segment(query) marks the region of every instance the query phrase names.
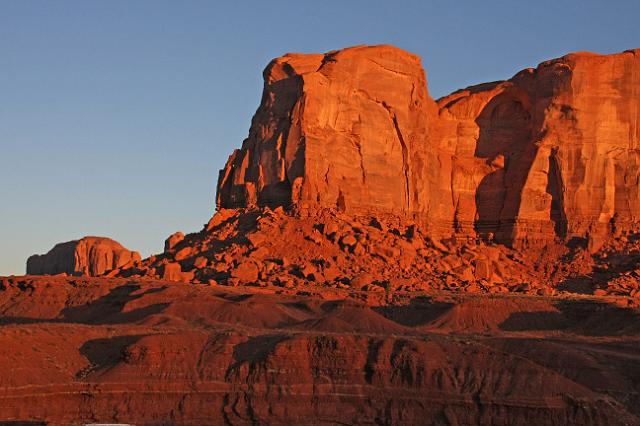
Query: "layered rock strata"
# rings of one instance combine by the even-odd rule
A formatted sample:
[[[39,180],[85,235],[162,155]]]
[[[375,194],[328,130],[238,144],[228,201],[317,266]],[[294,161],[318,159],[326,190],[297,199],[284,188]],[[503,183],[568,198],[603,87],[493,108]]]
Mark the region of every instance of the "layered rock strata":
[[[542,63],[535,69],[524,70],[508,81],[471,87],[439,100],[440,115],[448,127],[446,145],[453,147],[454,164],[451,189],[455,207],[454,224],[464,232],[493,233],[500,241],[544,240],[554,236],[564,240],[588,240],[593,251],[600,247],[607,234],[636,228],[640,213],[638,191],[638,144],[640,140],[640,51],[636,50],[613,55],[578,53]]]
[[[264,289],[194,286],[151,280],[62,277],[0,277],[0,423],[15,425],[119,424],[242,425],[268,424],[285,425],[386,424],[635,425],[640,423],[640,367],[637,340],[640,333],[638,310],[623,308],[603,300],[534,298],[513,296],[477,297],[435,294],[404,294],[390,299],[386,294],[337,291]]]

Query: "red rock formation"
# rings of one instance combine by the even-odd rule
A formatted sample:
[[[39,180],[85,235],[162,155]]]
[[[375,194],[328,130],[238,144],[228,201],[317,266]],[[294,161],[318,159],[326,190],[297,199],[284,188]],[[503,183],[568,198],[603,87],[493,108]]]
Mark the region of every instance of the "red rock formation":
[[[66,273],[72,275],[82,275],[97,276],[109,271],[126,265],[130,265],[134,262],[141,260],[140,254],[134,251],[130,251],[114,240],[102,237],[85,237],[81,239],[58,244],[47,253],[43,255],[32,255],[27,261],[27,274],[37,275]]]
[[[184,235],[182,232],[178,231],[168,237],[165,241],[164,248],[165,252],[171,251],[173,248],[183,240],[184,240]]]
[[[265,84],[262,102],[252,122],[249,137],[244,141],[242,149],[235,151],[220,174],[217,199],[218,206],[225,208],[258,205],[296,205],[301,208],[327,207],[349,212],[372,212],[439,216],[439,199],[445,193],[431,189],[439,183],[439,176],[427,167],[438,160],[432,149],[430,125],[437,116],[437,106],[427,92],[425,76],[418,57],[391,46],[362,46],[320,55],[288,54],[271,62],[264,72]]]
[[[0,277],[0,423],[37,419],[47,423],[72,424],[99,421],[144,424],[301,424],[313,419],[328,423],[422,424],[427,419],[446,424],[640,424],[640,399],[638,337],[640,333],[640,234],[638,230],[639,51],[611,55],[575,54],[541,64],[506,81],[471,87],[434,102],[427,93],[424,75],[417,57],[389,46],[351,48],[322,55],[287,55],[272,62],[265,72],[265,93],[242,149],[235,152],[220,175],[217,198],[220,209],[199,233],[170,235],[163,253],[143,259],[111,240],[91,237],[58,245],[45,255],[28,260],[29,273],[105,274],[117,278]]]
[[[640,50],[611,55],[574,54],[540,64],[539,68],[522,71],[509,81],[470,87],[439,100],[437,106],[428,94],[424,75],[418,57],[389,46],[351,48],[320,55],[289,54],[275,60],[264,70],[265,86],[262,102],[252,122],[250,133],[240,150],[235,151],[220,174],[217,195],[217,207],[249,207],[257,205],[294,205],[300,208],[326,207],[356,213],[397,214],[416,217],[432,236],[455,235],[464,238],[480,236],[510,244],[538,245],[552,239],[590,241],[590,248],[595,252],[609,232],[632,229],[638,222],[639,206],[637,145],[640,138]]]
[[[321,55],[289,54],[275,60],[266,68],[264,96],[242,148],[233,154],[219,178],[217,198],[219,210],[202,231],[185,236],[180,233],[168,238],[164,253],[113,273],[123,276],[147,276],[174,280],[233,285],[276,285],[289,288],[312,282],[321,287],[384,291],[437,289],[474,292],[591,293],[638,296],[639,283],[622,274],[636,274],[640,250],[638,242],[638,167],[635,160],[638,138],[640,67],[636,50],[614,55],[573,54],[521,72],[510,80],[469,87],[434,102],[427,93],[425,77],[417,57],[390,46],[352,48]]]
[[[556,237],[566,241],[574,238],[589,239],[591,251],[598,250],[608,233],[634,229],[638,224],[640,213],[638,186],[639,167],[637,150],[640,143],[640,49],[612,55],[578,53],[542,63],[535,69],[524,70],[508,81],[471,87],[439,100],[440,112],[444,125],[449,128],[447,143],[456,149],[452,184],[456,223],[468,233],[472,227],[482,235],[494,233],[499,240],[509,242],[547,240]]]

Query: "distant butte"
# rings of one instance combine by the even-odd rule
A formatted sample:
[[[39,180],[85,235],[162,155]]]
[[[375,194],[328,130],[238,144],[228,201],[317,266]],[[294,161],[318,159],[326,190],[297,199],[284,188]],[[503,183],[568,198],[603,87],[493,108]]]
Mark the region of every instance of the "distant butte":
[[[43,255],[32,255],[27,261],[27,274],[37,275],[48,274],[60,274],[98,276],[110,271],[141,260],[140,254],[134,251],[130,251],[117,242],[109,238],[88,236],[81,239],[57,244],[47,253]]]

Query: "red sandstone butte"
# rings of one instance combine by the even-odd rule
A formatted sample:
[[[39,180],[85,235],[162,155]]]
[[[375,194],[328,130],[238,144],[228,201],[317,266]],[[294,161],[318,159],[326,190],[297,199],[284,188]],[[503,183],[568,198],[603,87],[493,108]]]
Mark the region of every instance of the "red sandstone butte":
[[[311,283],[321,288],[361,288],[368,291],[419,291],[431,289],[473,292],[520,292],[528,294],[599,293],[639,298],[640,282],[630,277],[640,271],[638,183],[640,164],[637,160],[640,69],[636,50],[610,55],[575,53],[517,73],[511,80],[472,86],[435,101],[429,96],[425,75],[418,57],[391,46],[362,46],[321,54],[289,54],[273,60],[264,71],[265,84],[263,97],[243,146],[232,154],[218,179],[216,214],[200,232],[189,234],[175,233],[166,240],[164,253],[110,271],[109,276],[160,278],[175,281],[292,288]]]
[[[429,152],[431,132],[429,127],[437,118],[437,106],[428,94],[425,76],[418,57],[391,46],[361,46],[319,55],[288,54],[271,62],[264,72],[265,84],[262,102],[253,120],[249,135],[241,149],[234,152],[220,175],[218,187],[218,205],[225,208],[254,205],[288,205],[293,203],[302,207],[334,207],[347,212],[370,211],[397,213],[427,213],[437,176],[430,176],[425,167],[435,161],[435,153]]]
[[[540,245],[549,240],[588,239],[594,251],[608,234],[633,229],[640,220],[640,198],[638,193],[640,125],[640,49],[611,55],[577,53],[542,63],[535,69],[522,70],[510,80],[471,87],[435,101],[428,94],[425,76],[418,57],[391,46],[360,46],[322,54],[288,54],[272,61],[264,71],[264,95],[242,147],[233,153],[218,178],[217,205],[223,208],[281,205],[315,209],[325,207],[356,213],[398,214],[418,219],[432,236],[482,237],[513,245]]]
[[[88,236],[81,239],[57,244],[47,253],[43,255],[32,255],[27,261],[27,274],[37,275],[66,273],[72,275],[82,275],[97,276],[109,271],[132,263],[141,260],[140,254],[135,251],[130,251],[117,242],[109,238]]]

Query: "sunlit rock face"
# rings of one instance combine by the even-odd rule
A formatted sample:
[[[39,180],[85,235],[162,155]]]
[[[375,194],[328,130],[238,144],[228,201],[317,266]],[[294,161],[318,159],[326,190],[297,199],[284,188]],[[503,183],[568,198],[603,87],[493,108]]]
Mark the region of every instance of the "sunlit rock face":
[[[102,237],[85,237],[78,240],[57,244],[47,253],[43,255],[32,255],[27,261],[27,274],[35,275],[56,274],[99,276],[111,270],[130,264],[141,259],[140,253],[134,251],[130,251],[114,240]]]
[[[542,63],[537,68],[524,70],[508,81],[483,84],[458,91],[435,102],[428,94],[425,75],[418,57],[391,46],[361,46],[323,54],[289,54],[272,61],[264,72],[265,84],[262,102],[254,117],[248,139],[230,157],[218,180],[217,205],[223,208],[263,205],[294,205],[300,208],[334,208],[341,211],[400,215],[415,218],[434,236],[480,237],[510,244],[538,245],[553,239],[588,241],[595,249],[606,234],[628,229],[639,221],[638,166],[640,61],[637,50],[611,55],[578,53]]]
[[[637,222],[640,211],[638,192],[638,156],[640,96],[640,60],[637,50],[607,56],[584,53],[573,54],[540,64],[537,69],[524,70],[509,81],[472,87],[439,100],[441,116],[449,122],[449,145],[455,147],[456,165],[453,175],[453,198],[456,203],[456,223],[467,232],[474,230],[484,235],[492,233],[500,240],[509,242],[542,240],[555,237],[567,239],[588,237],[592,245],[596,246],[605,234],[631,228]]]
[[[220,176],[217,201],[220,207],[235,207],[256,204],[295,204],[301,207],[328,207],[350,212],[427,213],[437,197],[431,197],[428,165],[436,160],[430,150],[430,125],[437,120],[437,106],[427,92],[425,76],[418,57],[391,46],[351,48],[322,55],[289,54],[274,60],[265,71],[265,88],[262,103],[253,120],[249,136],[242,148],[233,153]]]

